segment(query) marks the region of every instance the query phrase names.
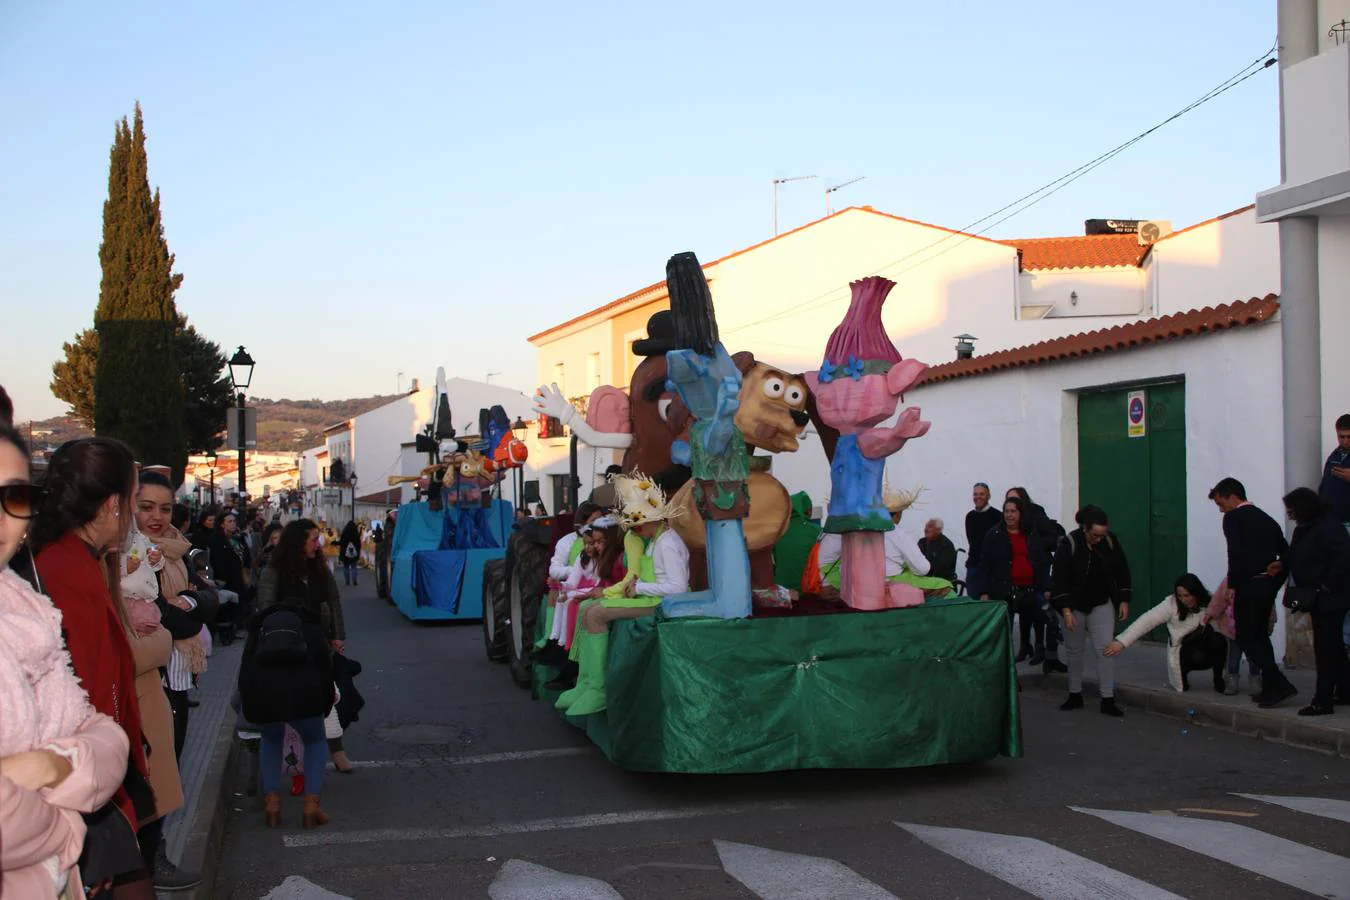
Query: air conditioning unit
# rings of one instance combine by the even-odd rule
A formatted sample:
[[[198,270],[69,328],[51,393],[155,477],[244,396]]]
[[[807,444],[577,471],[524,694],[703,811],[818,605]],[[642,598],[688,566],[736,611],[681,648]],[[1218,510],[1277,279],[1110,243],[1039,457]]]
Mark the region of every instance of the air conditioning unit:
[[[1137,230],[1137,237],[1140,245],[1150,245],[1172,233],[1172,226],[1169,220],[1146,220],[1139,222]]]

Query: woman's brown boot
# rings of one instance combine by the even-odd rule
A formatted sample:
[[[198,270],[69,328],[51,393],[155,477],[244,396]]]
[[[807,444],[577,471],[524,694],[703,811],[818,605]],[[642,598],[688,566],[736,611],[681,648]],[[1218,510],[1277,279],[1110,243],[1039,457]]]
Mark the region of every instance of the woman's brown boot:
[[[266,825],[271,828],[275,828],[280,827],[281,813],[281,798],[279,794],[275,792],[268,792],[263,799]]]
[[[320,795],[312,794],[304,796],[303,828],[310,829],[325,825],[329,822],[329,816],[320,808]]]

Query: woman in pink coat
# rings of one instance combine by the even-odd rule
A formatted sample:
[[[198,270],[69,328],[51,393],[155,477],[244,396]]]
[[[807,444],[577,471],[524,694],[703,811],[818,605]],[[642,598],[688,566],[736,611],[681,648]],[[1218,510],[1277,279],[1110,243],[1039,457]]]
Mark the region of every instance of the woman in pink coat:
[[[7,566],[19,547],[36,504],[38,489],[30,484],[28,454],[24,441],[12,427],[12,412],[7,395],[0,388],[0,711],[0,896],[19,898],[85,897],[77,865],[86,836],[82,813],[91,813],[103,806],[123,783],[130,748],[125,732],[110,718],[95,712],[74,673],[61,636],[61,615],[46,597],[37,593]]]

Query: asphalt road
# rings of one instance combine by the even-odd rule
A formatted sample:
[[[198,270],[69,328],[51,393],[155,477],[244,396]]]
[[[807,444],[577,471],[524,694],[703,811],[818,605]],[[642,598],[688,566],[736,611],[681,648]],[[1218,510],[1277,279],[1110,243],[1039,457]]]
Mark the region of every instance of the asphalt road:
[[[324,801],[333,821],[324,829],[300,831],[298,802],[288,798],[282,830],[265,829],[256,800],[237,795],[229,824],[217,896],[231,900],[418,897],[511,900],[714,898],[779,898],[1170,897],[1350,897],[1350,765],[1345,761],[1136,713],[1115,721],[1095,711],[1058,712],[1059,696],[1023,693],[1025,758],[898,771],[804,771],[751,776],[664,776],[618,771],[577,731],[512,683],[504,666],[485,660],[479,626],[415,626],[374,596],[368,581],[344,598],[350,653],[366,667],[359,684],[368,706],[345,740],[360,769],[350,777],[329,773]],[[1234,792],[1313,801],[1248,799]]]

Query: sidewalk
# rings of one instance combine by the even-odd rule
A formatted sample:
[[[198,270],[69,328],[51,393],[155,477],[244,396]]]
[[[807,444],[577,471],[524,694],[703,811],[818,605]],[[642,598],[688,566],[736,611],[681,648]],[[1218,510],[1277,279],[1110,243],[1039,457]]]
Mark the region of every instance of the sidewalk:
[[[216,646],[210,659],[208,671],[199,678],[199,706],[191,711],[188,732],[179,766],[185,806],[167,817],[165,829],[167,856],[185,869],[203,872],[203,883],[192,891],[158,895],[161,899],[211,897],[215,860],[223,834],[227,797],[224,789],[227,767],[234,740],[235,714],[228,703],[236,685],[244,641],[240,639],[227,647]]]
[[[1115,697],[1119,703],[1155,714],[1339,756],[1350,759],[1350,707],[1340,707],[1331,716],[1299,717],[1296,711],[1309,703],[1314,693],[1315,673],[1312,669],[1283,669],[1300,693],[1275,709],[1260,709],[1249,698],[1245,661],[1239,694],[1231,696],[1215,693],[1209,671],[1189,673],[1190,690],[1181,694],[1172,689],[1167,680],[1166,646],[1140,641],[1115,658]],[[1019,680],[1024,689],[1038,689],[1067,694],[1067,675],[1060,674],[1047,675],[1024,663],[1018,666]],[[1084,664],[1084,681],[1095,693],[1097,686],[1096,656],[1090,653]]]

